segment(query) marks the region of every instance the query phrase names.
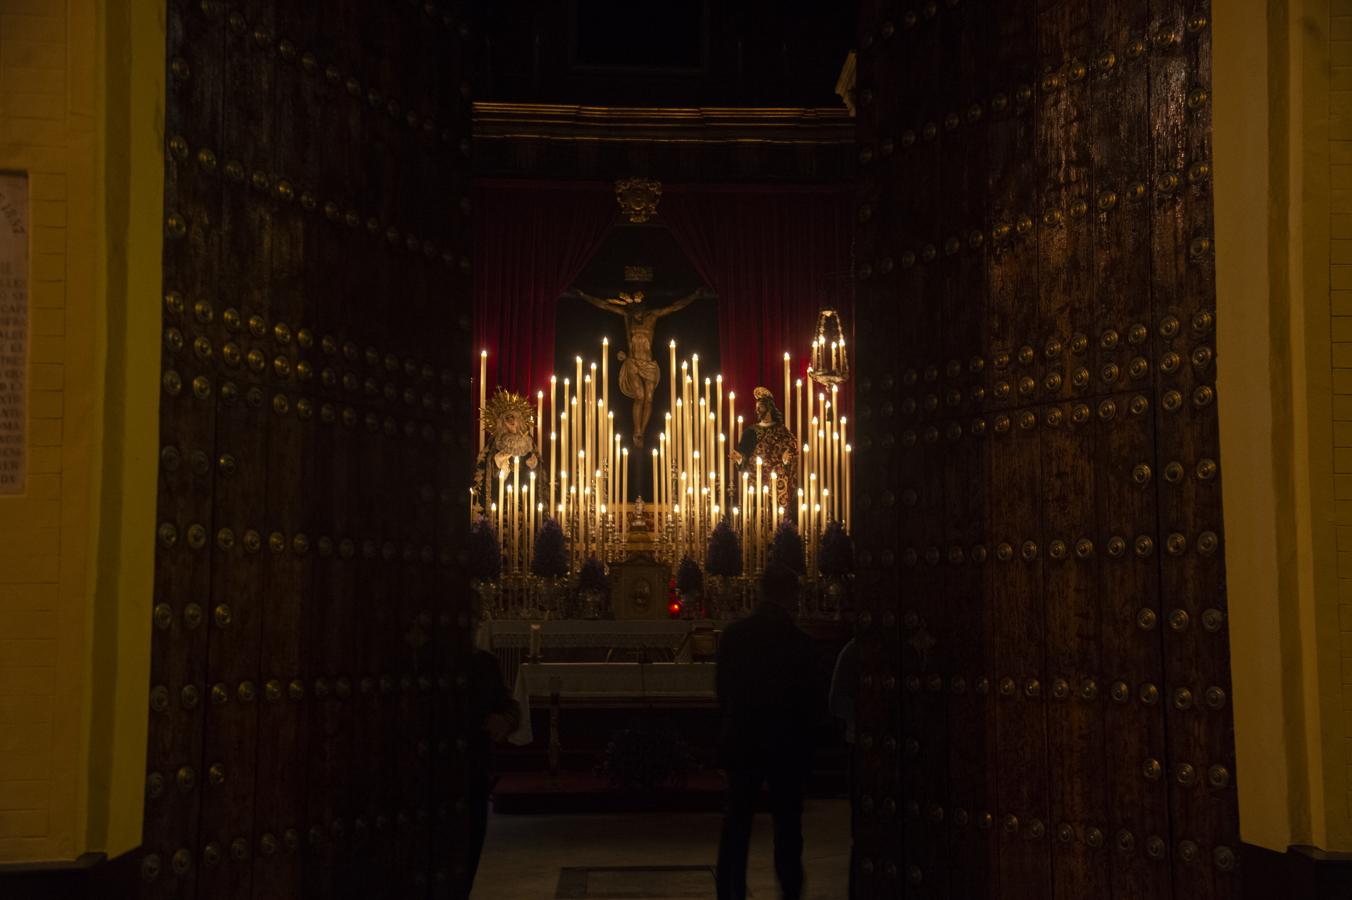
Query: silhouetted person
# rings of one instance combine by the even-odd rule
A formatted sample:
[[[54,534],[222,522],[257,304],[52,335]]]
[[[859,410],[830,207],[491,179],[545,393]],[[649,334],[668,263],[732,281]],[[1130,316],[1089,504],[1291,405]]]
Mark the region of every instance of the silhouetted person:
[[[470,831],[464,862],[466,870],[465,883],[466,897],[471,892],[486,835],[489,800],[493,784],[492,745],[505,739],[519,725],[520,709],[503,682],[497,658],[493,653],[475,648],[469,657],[467,713],[471,726],[466,754],[466,799],[470,814]]]
[[[761,576],[762,601],[750,617],[727,627],[717,653],[717,690],[723,717],[721,756],[728,779],[728,793],[720,844],[717,872],[718,900],[745,900],[747,861],[755,802],[762,784],[768,784],[774,828],[775,867],[784,900],[800,900],[805,882],[802,861],[802,812],[804,785],[810,771],[815,726],[826,717],[825,686],[818,674],[812,639],[795,625],[791,611],[797,607],[798,577],[786,567],[771,564]]]

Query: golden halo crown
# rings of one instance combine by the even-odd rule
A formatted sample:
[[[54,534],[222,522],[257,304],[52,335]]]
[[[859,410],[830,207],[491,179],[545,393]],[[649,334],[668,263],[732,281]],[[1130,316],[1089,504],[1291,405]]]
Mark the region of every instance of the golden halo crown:
[[[773,401],[773,394],[767,387],[759,386],[753,390],[753,397],[757,400],[768,400]]]
[[[535,411],[529,400],[522,396],[499,387],[481,410],[481,416],[486,432],[496,436],[501,428],[503,418],[510,413],[515,413],[523,424],[523,434],[533,434],[535,427]]]

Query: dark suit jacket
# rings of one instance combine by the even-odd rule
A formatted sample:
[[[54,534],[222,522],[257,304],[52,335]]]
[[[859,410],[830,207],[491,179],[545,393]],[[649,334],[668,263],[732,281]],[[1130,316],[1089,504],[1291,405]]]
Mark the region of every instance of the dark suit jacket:
[[[772,604],[761,604],[750,617],[728,626],[720,641],[717,658],[717,691],[723,718],[721,752],[723,765],[730,770],[788,768],[806,771],[811,763],[815,727],[826,718],[826,685],[816,661],[812,639],[796,626],[790,613]]]
[[[487,783],[492,774],[492,740],[483,729],[489,714],[502,713],[515,725],[521,712],[503,680],[497,658],[493,653],[476,648],[472,650],[468,662],[468,704],[467,708],[468,728],[466,762],[467,776],[473,783]]]

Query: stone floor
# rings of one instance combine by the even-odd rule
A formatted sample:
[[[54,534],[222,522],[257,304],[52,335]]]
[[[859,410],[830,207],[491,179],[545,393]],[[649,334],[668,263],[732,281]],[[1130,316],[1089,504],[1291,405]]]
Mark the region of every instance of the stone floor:
[[[720,816],[707,813],[654,813],[623,815],[494,815],[490,820],[487,840],[472,900],[555,900],[564,869],[591,868],[712,866],[716,858]],[[849,845],[849,812],[847,800],[808,800],[804,822],[807,900],[845,900]],[[607,875],[604,883],[613,886],[599,894],[609,900],[636,898],[714,898],[712,879],[705,894],[690,886],[701,883],[697,876],[666,877],[659,871],[638,880]],[[773,873],[771,829],[768,813],[757,817],[749,868],[749,887],[753,897],[774,900],[778,895]],[[621,883],[636,884],[632,891],[612,889]]]

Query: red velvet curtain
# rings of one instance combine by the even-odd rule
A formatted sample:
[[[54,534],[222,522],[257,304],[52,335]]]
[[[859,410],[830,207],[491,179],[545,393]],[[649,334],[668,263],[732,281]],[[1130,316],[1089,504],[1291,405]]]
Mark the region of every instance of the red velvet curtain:
[[[830,306],[841,310],[847,328],[853,329],[853,300],[851,272],[852,195],[848,188],[833,186],[689,186],[665,185],[658,213],[695,267],[719,296],[720,362],[726,384],[747,397],[757,384],[771,388],[783,409],[783,353],[792,353],[794,378],[804,378],[819,308]],[[841,407],[850,409],[850,392],[846,383]]]
[[[530,395],[546,386],[554,365],[556,302],[600,246],[617,213],[612,184],[605,183],[486,180],[475,185],[474,348],[488,350],[487,384],[490,392],[498,386]]]

